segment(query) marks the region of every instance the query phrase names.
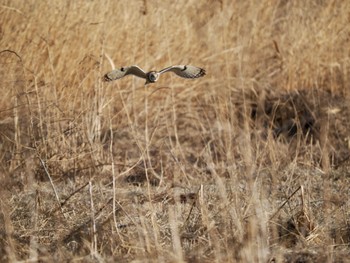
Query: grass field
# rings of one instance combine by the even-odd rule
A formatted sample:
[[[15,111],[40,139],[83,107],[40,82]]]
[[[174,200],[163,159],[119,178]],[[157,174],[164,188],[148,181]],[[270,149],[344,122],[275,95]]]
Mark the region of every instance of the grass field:
[[[146,1],[84,1],[0,0],[0,258],[1,262],[305,262],[350,262],[350,4],[346,1],[252,1],[195,1]],[[157,83],[144,87],[144,80],[130,76],[110,83],[103,82],[102,76],[112,69],[113,62],[117,68],[135,64],[147,70],[159,69],[178,64],[190,64],[205,68],[207,76],[194,80],[183,79],[169,73],[163,75]]]

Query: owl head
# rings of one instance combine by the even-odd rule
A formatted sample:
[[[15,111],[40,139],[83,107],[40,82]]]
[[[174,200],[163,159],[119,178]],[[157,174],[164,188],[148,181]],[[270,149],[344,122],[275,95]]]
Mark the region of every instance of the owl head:
[[[159,78],[160,74],[158,72],[154,71],[149,71],[151,72],[147,73],[146,80],[146,84],[153,83],[155,83]]]

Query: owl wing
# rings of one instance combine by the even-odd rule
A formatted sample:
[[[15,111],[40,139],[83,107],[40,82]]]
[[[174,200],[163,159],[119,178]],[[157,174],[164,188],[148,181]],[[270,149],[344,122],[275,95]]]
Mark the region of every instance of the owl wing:
[[[115,69],[108,73],[103,76],[105,77],[103,77],[105,81],[111,81],[119,79],[127,75],[134,75],[138,77],[146,79],[146,72],[139,67],[135,65],[128,67],[123,67],[119,69]]]
[[[160,71],[159,70],[159,74],[160,74],[171,71],[172,72],[173,72],[179,76],[185,78],[198,78],[204,76],[206,73],[204,69],[195,66],[185,65],[174,65],[176,66],[171,66]]]

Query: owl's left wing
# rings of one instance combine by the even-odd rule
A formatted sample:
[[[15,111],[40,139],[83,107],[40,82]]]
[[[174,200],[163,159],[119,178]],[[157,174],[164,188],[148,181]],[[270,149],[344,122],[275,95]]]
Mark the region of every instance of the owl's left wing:
[[[146,78],[146,74],[144,70],[139,67],[135,65],[128,67],[123,67],[119,69],[115,69],[111,71],[104,75],[103,79],[106,81],[111,81],[122,78],[123,77],[127,75],[134,75],[141,78]]]
[[[169,71],[173,72],[179,76],[185,78],[198,78],[204,76],[206,73],[207,72],[203,69],[195,66],[185,65],[176,65],[164,69],[160,71],[159,70],[159,74],[162,74]]]

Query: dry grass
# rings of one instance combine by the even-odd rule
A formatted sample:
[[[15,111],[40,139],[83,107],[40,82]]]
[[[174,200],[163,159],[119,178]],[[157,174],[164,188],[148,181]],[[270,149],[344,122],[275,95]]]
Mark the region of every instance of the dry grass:
[[[0,261],[169,262],[350,262],[350,204],[349,200],[350,170],[350,102],[350,5],[345,1],[111,1],[40,1],[0,0],[0,49],[0,164]],[[104,54],[111,57],[117,67],[136,64],[148,69],[158,69],[173,64],[192,64],[206,68],[207,77],[192,81],[165,74],[157,84],[144,87],[143,80],[130,77],[109,84],[102,82],[101,76],[112,68]]]

